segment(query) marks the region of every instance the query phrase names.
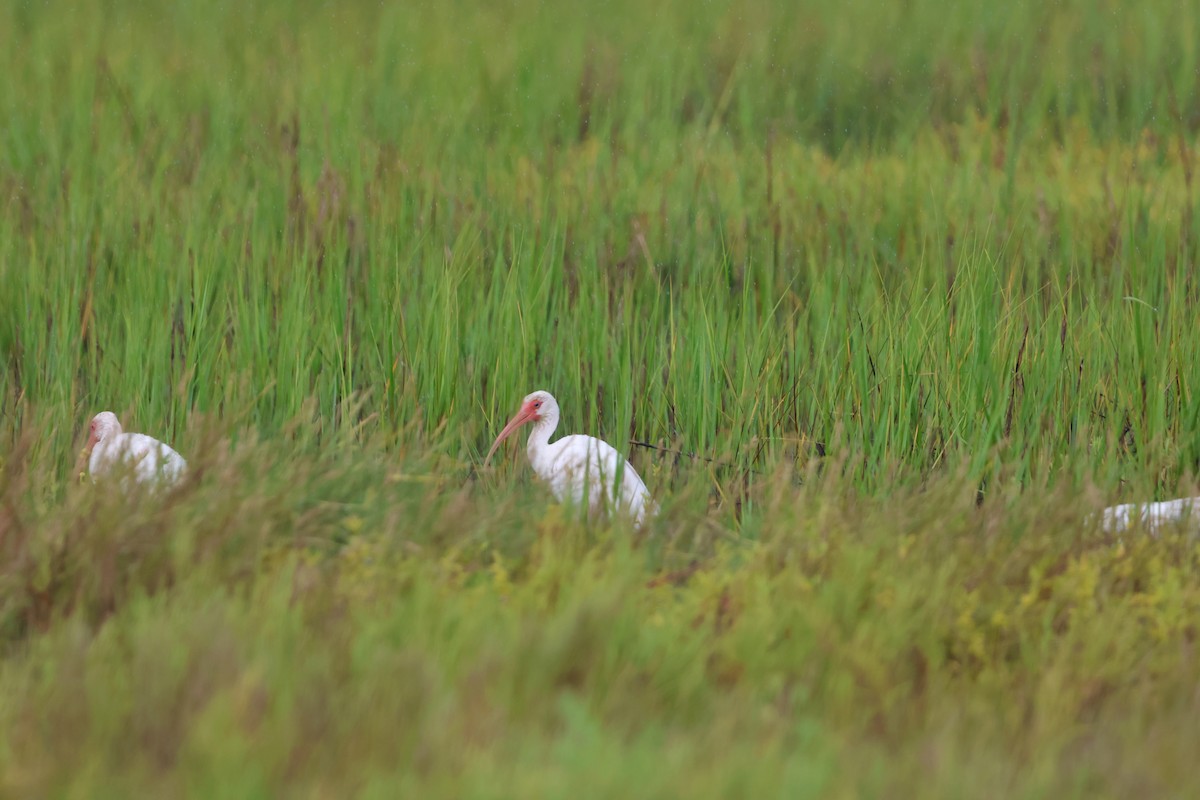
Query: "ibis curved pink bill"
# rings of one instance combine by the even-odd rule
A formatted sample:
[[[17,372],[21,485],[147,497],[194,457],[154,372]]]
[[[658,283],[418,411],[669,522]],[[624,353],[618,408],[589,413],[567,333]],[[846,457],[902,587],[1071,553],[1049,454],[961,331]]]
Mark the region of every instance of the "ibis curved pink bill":
[[[609,444],[594,437],[583,435],[567,435],[552,444],[548,441],[558,426],[560,415],[558,403],[550,393],[538,390],[523,399],[519,410],[497,436],[485,459],[485,465],[503,441],[523,425],[532,424],[527,446],[527,455],[535,474],[548,485],[559,502],[587,506],[590,513],[594,514],[611,509],[628,516],[638,526],[658,510],[645,485],[632,466]]]
[[[147,435],[136,433],[124,433],[115,413],[106,411],[98,414],[92,419],[89,428],[89,438],[86,450],[90,452],[88,467],[93,480],[123,468],[130,471],[130,475],[139,484],[154,484],[160,482],[171,484],[177,482],[186,469],[186,463],[182,456],[169,446]]]

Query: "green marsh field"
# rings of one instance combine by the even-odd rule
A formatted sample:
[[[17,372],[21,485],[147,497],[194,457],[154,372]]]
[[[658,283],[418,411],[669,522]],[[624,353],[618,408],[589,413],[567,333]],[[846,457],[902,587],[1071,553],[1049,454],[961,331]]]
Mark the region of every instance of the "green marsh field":
[[[1185,531],[1105,533],[1092,516],[1108,504],[1200,494],[1200,162],[1200,6],[1158,0],[1031,2],[582,2],[69,2],[52,6],[16,0],[0,6],[0,598],[0,794],[7,797],[1091,798],[1200,797],[1200,543]],[[533,477],[518,436],[485,468],[482,457],[525,393],[549,389],[564,409],[560,432],[599,435],[628,456],[663,509],[643,530],[571,514]],[[182,452],[190,470],[177,488],[128,497],[84,475],[88,420],[103,409]]]

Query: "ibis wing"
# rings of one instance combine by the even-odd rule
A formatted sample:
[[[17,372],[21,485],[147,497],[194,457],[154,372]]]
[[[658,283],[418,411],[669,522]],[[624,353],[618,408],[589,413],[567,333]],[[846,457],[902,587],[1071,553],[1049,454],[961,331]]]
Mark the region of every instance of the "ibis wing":
[[[636,471],[611,445],[597,438],[581,435],[564,437],[550,446],[556,451],[543,477],[550,485],[552,490],[560,502],[586,503],[594,511],[615,506],[640,523],[653,504],[645,485]]]

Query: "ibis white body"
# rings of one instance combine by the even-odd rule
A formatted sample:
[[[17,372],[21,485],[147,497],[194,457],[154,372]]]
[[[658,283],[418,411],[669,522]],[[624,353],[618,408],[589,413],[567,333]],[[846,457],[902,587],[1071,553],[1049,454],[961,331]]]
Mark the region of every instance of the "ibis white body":
[[[1188,523],[1190,527],[1200,529],[1200,497],[1191,497],[1151,503],[1130,503],[1108,507],[1102,512],[1101,523],[1104,530],[1111,532],[1121,532],[1139,523],[1146,529],[1152,532],[1163,526]]]
[[[181,478],[186,468],[186,463],[182,456],[168,445],[145,434],[123,432],[120,424],[113,412],[102,412],[94,417],[91,423],[89,443],[90,454],[88,464],[93,481],[115,472],[128,471],[127,475],[140,484],[151,485],[160,483],[173,484]]]
[[[527,445],[527,455],[535,474],[547,484],[559,502],[587,507],[590,513],[595,514],[611,511],[627,516],[638,526],[657,512],[657,507],[637,472],[613,446],[597,438],[584,435],[568,435],[552,443],[548,440],[558,426],[560,414],[557,402],[547,391],[537,391],[525,396],[520,410],[499,434],[485,460],[489,460],[502,441],[523,424],[533,423]]]

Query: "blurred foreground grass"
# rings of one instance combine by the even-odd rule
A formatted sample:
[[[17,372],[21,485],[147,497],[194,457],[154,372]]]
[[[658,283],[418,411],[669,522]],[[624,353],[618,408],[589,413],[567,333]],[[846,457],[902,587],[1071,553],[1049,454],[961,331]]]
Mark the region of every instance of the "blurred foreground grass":
[[[737,534],[685,509],[705,499],[687,491],[645,537],[570,522],[529,487],[430,485],[430,463],[393,460],[380,451],[291,461],[281,446],[254,443],[230,452],[200,450],[191,480],[164,501],[129,506],[87,488],[75,489],[31,526],[7,516],[1,598],[7,653],[0,667],[0,770],[11,794],[266,796],[284,791],[319,796],[632,796],[1177,796],[1193,785],[1197,727],[1195,624],[1200,604],[1200,546],[1184,535],[1104,537],[1079,517],[1089,498],[1036,490],[1016,509],[976,505],[973,485],[952,478],[869,502],[833,482],[799,489],[782,474],[757,484],[756,512]],[[1,495],[10,509],[22,494],[11,482]]]

